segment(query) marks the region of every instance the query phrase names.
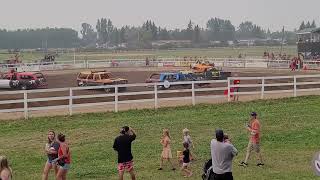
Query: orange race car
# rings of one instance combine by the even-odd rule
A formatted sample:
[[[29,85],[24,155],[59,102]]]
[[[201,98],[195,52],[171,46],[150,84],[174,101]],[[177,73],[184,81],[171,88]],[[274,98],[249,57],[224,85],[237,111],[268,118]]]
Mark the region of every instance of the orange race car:
[[[111,73],[103,70],[104,71],[87,71],[79,73],[77,77],[77,85],[80,86],[99,86],[108,85],[127,84],[128,82],[128,80],[126,79],[114,77],[113,76]],[[113,88],[106,88],[105,91],[108,92],[112,91],[115,89]],[[122,87],[118,89],[120,90],[125,90],[125,87]]]
[[[212,63],[213,64],[207,63],[198,63],[194,64],[192,67],[191,65],[191,70],[192,68],[193,72],[198,73],[202,73],[208,71],[209,71],[214,68],[214,64]]]

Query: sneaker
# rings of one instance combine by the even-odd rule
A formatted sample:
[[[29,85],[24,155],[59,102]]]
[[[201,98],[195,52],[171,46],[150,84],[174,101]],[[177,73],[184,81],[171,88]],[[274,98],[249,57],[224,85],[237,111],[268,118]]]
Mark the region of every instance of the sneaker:
[[[158,168],[158,170],[164,170],[162,168]]]
[[[264,166],[264,163],[258,163],[257,166],[260,167]]]
[[[239,166],[247,167],[249,165],[247,163],[243,162],[241,162],[240,164],[239,162]]]

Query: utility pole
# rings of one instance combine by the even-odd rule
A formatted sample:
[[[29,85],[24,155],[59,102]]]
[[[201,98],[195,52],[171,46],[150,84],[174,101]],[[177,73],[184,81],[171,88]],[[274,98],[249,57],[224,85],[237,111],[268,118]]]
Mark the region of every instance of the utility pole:
[[[282,54],[283,48],[284,39],[284,35],[285,31],[284,32],[284,27],[283,25],[282,34],[281,47],[280,54]]]

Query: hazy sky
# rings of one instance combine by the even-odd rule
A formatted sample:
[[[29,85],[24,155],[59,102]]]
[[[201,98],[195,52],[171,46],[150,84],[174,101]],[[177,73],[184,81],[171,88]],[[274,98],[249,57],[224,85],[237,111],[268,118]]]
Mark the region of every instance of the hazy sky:
[[[1,0],[0,13],[0,28],[12,29],[32,27],[32,28],[43,27],[70,27],[79,30],[82,22],[87,22],[95,26],[97,19],[102,17],[111,18],[114,24],[119,27],[123,25],[141,25],[145,20],[149,19],[154,20],[156,24],[170,29],[175,28],[184,28],[190,19],[204,28],[207,20],[211,17],[229,18],[236,27],[243,21],[249,20],[265,28],[270,27],[271,30],[280,30],[283,25],[290,31],[298,27],[302,20],[316,20],[317,25],[320,25],[320,14],[319,10],[320,4],[320,0]]]

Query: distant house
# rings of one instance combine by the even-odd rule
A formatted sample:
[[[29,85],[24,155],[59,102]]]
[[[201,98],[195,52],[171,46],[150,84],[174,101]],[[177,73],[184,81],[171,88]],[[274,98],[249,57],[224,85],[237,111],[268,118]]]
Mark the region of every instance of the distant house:
[[[166,45],[171,45],[175,47],[184,47],[192,45],[192,41],[190,40],[160,40],[156,41],[153,41],[152,43],[152,47],[158,47]]]
[[[297,39],[298,53],[300,53],[304,55],[306,57],[315,56],[319,56],[320,54],[320,28],[308,28],[297,32]]]

